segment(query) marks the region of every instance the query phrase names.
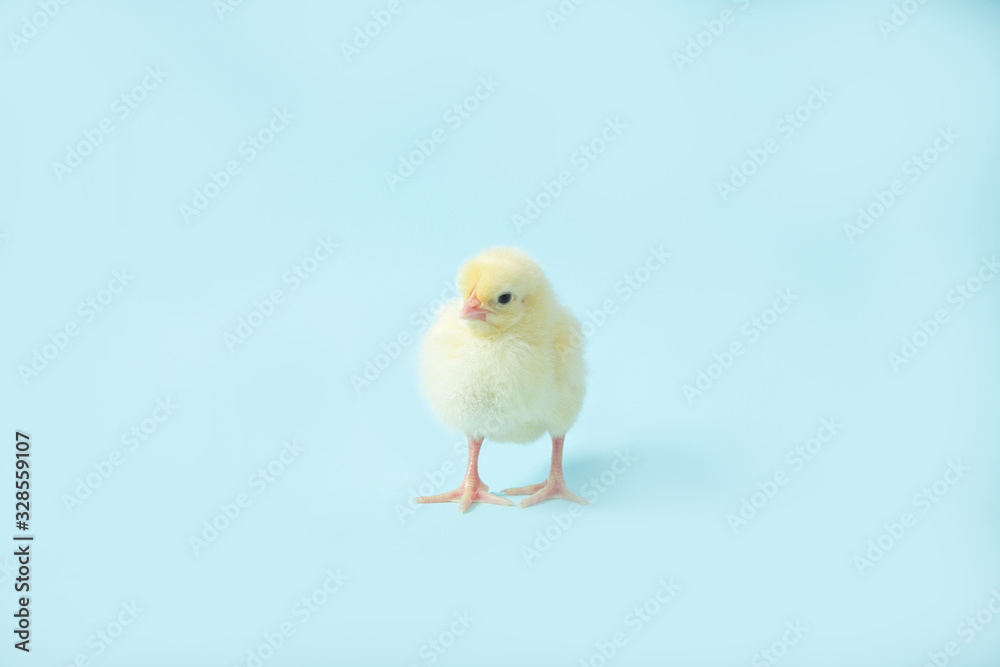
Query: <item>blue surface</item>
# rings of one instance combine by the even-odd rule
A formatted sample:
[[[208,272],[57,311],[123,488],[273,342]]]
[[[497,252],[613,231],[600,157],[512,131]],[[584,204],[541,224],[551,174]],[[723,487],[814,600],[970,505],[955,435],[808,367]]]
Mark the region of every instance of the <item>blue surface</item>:
[[[273,3],[148,3],[15,0],[4,5],[0,282],[5,318],[0,396],[4,470],[11,471],[16,428],[32,440],[32,651],[22,656],[8,630],[0,664],[87,665],[360,665],[767,665],[993,666],[1000,654],[1000,534],[997,516],[1000,283],[989,264],[1000,254],[996,157],[1000,148],[1000,13],[995,3],[638,2],[556,3]],[[456,487],[466,460],[462,436],[438,425],[418,391],[417,343],[464,259],[498,243],[520,246],[539,260],[562,299],[587,325],[588,397],[565,446],[568,484],[595,502],[583,509],[556,500],[529,509],[409,505],[414,494]],[[479,471],[493,489],[539,482],[548,471],[549,443],[484,445]],[[14,613],[13,557],[0,558],[0,609]]]

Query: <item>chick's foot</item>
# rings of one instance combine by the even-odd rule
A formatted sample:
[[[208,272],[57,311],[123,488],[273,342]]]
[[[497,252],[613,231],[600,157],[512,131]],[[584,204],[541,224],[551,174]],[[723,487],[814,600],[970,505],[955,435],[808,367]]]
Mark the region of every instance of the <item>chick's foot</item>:
[[[564,435],[552,434],[552,454],[550,472],[546,481],[542,483],[528,486],[508,489],[503,492],[507,495],[530,495],[520,503],[520,507],[525,508],[548,499],[564,499],[586,505],[588,501],[572,492],[567,488],[563,475],[562,461],[564,440]]]
[[[507,506],[513,505],[513,501],[488,492],[488,486],[479,482],[470,484],[467,479],[459,487],[452,491],[431,496],[422,496],[415,499],[417,503],[458,502],[460,513],[464,513],[473,503],[481,502]]]
[[[489,487],[482,482],[478,473],[478,459],[483,439],[482,437],[468,436],[469,450],[468,465],[462,484],[453,491],[431,496],[422,496],[415,499],[417,503],[457,502],[461,513],[465,512],[474,502],[481,502],[506,506],[514,505],[511,500],[492,494],[488,492]]]
[[[514,496],[523,495],[530,495],[520,503],[520,507],[525,508],[549,499],[563,499],[585,505],[589,504],[587,500],[572,492],[566,487],[565,482],[561,477],[550,476],[546,482],[523,487],[507,489],[503,493]]]

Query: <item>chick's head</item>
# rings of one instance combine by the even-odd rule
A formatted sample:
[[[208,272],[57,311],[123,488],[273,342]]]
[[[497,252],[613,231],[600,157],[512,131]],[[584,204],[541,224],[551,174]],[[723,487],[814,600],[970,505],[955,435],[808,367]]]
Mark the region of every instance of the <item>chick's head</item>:
[[[536,323],[546,315],[550,300],[550,287],[539,265],[527,254],[515,248],[500,247],[487,250],[464,263],[459,270],[457,284],[464,301],[460,316],[474,333],[490,336],[522,326],[527,322]]]

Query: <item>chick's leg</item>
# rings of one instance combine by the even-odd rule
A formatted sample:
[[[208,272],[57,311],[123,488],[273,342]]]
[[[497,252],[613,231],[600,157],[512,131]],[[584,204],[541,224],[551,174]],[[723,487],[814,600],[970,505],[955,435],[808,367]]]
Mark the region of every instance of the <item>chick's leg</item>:
[[[501,505],[513,505],[511,500],[489,493],[488,488],[480,479],[478,473],[478,459],[483,439],[469,437],[469,453],[467,470],[464,479],[458,488],[452,491],[432,496],[422,496],[415,499],[417,503],[458,502],[460,511],[464,513],[473,502],[483,502]]]
[[[568,500],[581,504],[588,504],[587,500],[571,492],[566,486],[562,470],[562,456],[564,436],[552,435],[552,456],[549,477],[545,482],[528,486],[508,489],[503,492],[508,495],[530,495],[520,503],[520,507],[528,507],[542,501],[555,498]]]

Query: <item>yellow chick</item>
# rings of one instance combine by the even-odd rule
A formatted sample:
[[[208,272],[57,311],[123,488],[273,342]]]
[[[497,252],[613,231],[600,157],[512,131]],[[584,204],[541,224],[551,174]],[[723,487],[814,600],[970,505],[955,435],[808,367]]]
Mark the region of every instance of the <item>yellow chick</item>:
[[[523,251],[508,247],[492,248],[465,262],[458,272],[457,286],[464,299],[456,299],[441,308],[422,341],[420,366],[423,392],[440,421],[465,433],[469,444],[468,467],[461,485],[452,492],[416,498],[417,503],[457,502],[463,514],[474,501],[512,506],[512,501],[489,492],[478,476],[478,457],[484,438],[500,442],[528,443],[548,432],[552,440],[551,472],[544,483],[504,490],[508,495],[530,495],[520,504],[523,508],[551,498],[562,498],[586,505],[586,500],[568,490],[562,473],[562,456],[565,433],[576,421],[585,393],[585,375],[579,323],[558,301],[539,265]]]

